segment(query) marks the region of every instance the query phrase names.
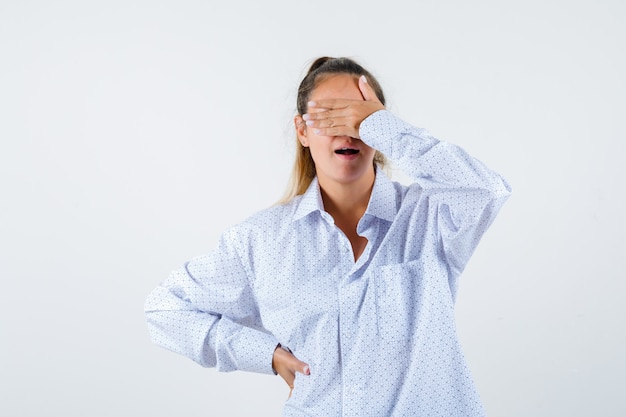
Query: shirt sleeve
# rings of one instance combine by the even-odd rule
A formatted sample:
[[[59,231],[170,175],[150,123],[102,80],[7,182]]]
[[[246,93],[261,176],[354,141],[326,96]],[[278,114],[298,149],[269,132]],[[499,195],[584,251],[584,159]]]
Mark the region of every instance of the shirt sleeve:
[[[361,123],[360,134],[363,141],[384,154],[419,185],[429,200],[429,206],[435,216],[442,251],[454,277],[461,273],[482,236],[511,192],[510,186],[500,175],[487,168],[484,164],[469,155],[460,147],[434,138],[427,130],[410,125],[386,110],[381,110],[372,114]]]
[[[164,282],[150,293],[145,304],[145,309],[151,337],[155,344],[188,357],[205,367],[215,367],[220,371],[239,370],[272,374],[272,355],[278,343],[275,337],[263,329],[249,279],[249,268],[242,262],[241,251],[238,247],[242,243],[232,228],[221,237],[218,247],[207,255],[195,258],[179,269],[172,272]]]

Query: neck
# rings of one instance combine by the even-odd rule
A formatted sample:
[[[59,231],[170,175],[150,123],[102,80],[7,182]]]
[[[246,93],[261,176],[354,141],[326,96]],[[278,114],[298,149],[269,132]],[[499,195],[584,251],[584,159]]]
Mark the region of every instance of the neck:
[[[375,177],[374,169],[366,175],[364,175],[355,182],[347,183],[338,183],[334,181],[324,181],[324,179],[318,177],[320,187],[325,210],[336,220],[334,221],[353,223],[355,228],[358,222],[365,212],[370,199]]]

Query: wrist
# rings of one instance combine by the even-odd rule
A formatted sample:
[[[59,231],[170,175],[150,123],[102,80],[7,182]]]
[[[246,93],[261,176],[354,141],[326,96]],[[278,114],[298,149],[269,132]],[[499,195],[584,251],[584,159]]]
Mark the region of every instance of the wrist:
[[[281,349],[289,353],[289,354],[293,354],[291,350],[286,346],[284,346],[280,343],[279,342],[274,351],[274,355],[275,355],[276,350]],[[272,370],[276,376],[278,373],[275,368],[274,360],[274,356],[273,355],[272,366]]]

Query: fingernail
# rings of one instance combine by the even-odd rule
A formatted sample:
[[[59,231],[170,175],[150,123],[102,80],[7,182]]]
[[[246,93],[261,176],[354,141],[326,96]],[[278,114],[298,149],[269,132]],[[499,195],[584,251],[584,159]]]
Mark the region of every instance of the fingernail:
[[[303,367],[303,372],[305,375],[309,375],[310,374],[310,370],[308,365]]]
[[[319,129],[314,129],[314,133],[319,135],[321,132],[321,130]]]
[[[313,121],[309,120],[310,121],[306,121],[306,125],[308,126],[312,126],[314,123]]]
[[[310,107],[314,107],[316,106],[316,102],[312,101],[310,101],[306,104]]]
[[[362,82],[366,83],[368,82],[366,77],[367,76],[363,75],[360,77]]]
[[[301,117],[305,120],[309,120],[310,119],[310,115],[309,114],[305,114]]]

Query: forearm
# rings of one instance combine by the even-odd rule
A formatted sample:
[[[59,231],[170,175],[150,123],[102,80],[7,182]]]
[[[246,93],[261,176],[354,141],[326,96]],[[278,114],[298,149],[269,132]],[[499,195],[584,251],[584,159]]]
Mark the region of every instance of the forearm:
[[[510,194],[511,190],[508,184],[502,177],[468,154],[458,146],[436,139],[424,129],[414,127],[386,111],[379,111],[364,120],[361,126],[361,137],[369,145],[382,152],[409,176],[413,178],[417,186],[410,189],[419,194],[419,201],[428,201],[429,216],[437,226],[441,247],[446,256],[453,277],[458,276],[465,266],[474,249],[485,232]]]
[[[191,359],[205,367],[214,367],[223,372],[238,370],[271,374],[272,353],[278,342],[274,336],[260,329],[243,325],[223,316],[196,310],[183,300],[176,298],[167,288],[159,287],[148,296],[145,310],[151,337],[155,344]]]
[[[390,159],[404,172],[417,182],[426,190],[463,189],[469,192],[488,193],[493,199],[510,194],[510,188],[504,179],[476,159],[467,154],[464,150],[457,146],[434,138],[427,130],[415,127],[405,122],[386,110],[382,110],[371,115],[362,122],[360,132],[363,141],[383,153]]]
[[[189,358],[206,367],[215,367],[220,371],[240,370],[263,373],[272,373],[271,362],[274,349],[278,342],[275,337],[263,329],[255,299],[248,278],[248,270],[242,262],[237,245],[241,239],[231,230],[223,234],[217,248],[208,254],[194,259],[172,272],[167,279],[150,294],[145,305],[145,311],[153,341],[157,344]]]

